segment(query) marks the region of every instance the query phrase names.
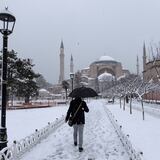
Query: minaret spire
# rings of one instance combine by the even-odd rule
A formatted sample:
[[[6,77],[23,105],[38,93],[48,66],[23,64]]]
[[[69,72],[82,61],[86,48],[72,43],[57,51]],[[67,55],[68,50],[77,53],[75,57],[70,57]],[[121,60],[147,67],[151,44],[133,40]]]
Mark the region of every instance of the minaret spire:
[[[64,79],[64,49],[63,40],[61,40],[60,49],[60,56],[59,54],[60,58],[60,70],[59,81],[60,85]]]
[[[61,40],[61,43],[60,48],[64,49],[63,40]]]
[[[143,48],[143,71],[145,71],[146,67],[146,59],[147,61],[146,50],[145,43],[144,41]]]
[[[139,75],[139,59],[137,54],[137,75]]]
[[[70,73],[74,73],[74,70],[73,57],[71,53],[70,66]]]

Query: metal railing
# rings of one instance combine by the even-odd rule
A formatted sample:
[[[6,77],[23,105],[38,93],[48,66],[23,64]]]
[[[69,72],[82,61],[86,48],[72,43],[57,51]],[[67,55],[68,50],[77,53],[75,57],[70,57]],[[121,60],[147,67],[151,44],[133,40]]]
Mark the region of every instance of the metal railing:
[[[39,130],[36,129],[34,133],[29,136],[25,137],[26,138],[19,140],[21,141],[14,141],[12,145],[1,150],[0,153],[0,160],[18,160],[22,155],[28,151],[42,140],[44,139],[50,134],[58,128],[64,123],[64,115],[63,117],[59,119],[57,117],[56,121],[55,121],[51,123],[49,121],[48,125],[43,128]]]
[[[107,114],[109,119],[113,126],[121,142],[129,156],[130,160],[143,160],[143,156],[142,158],[143,153],[142,152],[138,152],[136,151],[131,143],[128,138],[129,138],[129,135],[125,135],[122,131],[122,126],[118,125],[117,120],[115,120],[114,116],[110,111],[109,109],[104,106],[104,108]]]

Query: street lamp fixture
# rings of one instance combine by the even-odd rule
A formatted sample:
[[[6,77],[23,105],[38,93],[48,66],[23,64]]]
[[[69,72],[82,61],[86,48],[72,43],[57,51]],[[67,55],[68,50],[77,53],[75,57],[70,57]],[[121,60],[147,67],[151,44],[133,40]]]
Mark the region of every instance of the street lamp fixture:
[[[6,7],[4,11],[0,12],[0,21],[2,21],[1,25],[2,25],[0,29],[0,32],[4,35],[10,35],[13,31],[15,24],[16,19],[12,13],[8,10],[8,7]]]
[[[72,84],[72,92],[73,90],[73,85],[74,73],[70,73],[70,77]]]
[[[5,8],[5,10],[1,12],[0,13],[0,32],[2,33],[3,37],[3,51],[2,74],[2,96],[1,119],[0,137],[0,150],[6,147],[7,147],[7,136],[6,119],[6,113],[7,95],[7,63],[8,45],[8,35],[10,35],[13,31],[15,24],[16,19],[11,12],[8,11],[8,8]]]

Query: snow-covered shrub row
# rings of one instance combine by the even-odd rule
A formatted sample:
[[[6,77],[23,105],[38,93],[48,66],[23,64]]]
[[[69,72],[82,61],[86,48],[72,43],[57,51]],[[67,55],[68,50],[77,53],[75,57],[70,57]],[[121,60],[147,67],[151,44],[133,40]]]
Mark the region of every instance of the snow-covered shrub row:
[[[104,106],[104,108],[107,114],[109,119],[113,126],[117,134],[120,139],[120,140],[122,143],[122,144],[125,148],[130,158],[130,160],[142,160],[143,157],[141,155],[143,154],[136,152],[128,138],[128,135],[126,135],[122,132],[121,128],[123,127],[121,126],[119,126],[119,125],[115,119],[113,114],[110,112],[108,108]]]
[[[50,134],[58,128],[64,123],[64,115],[63,117],[59,119],[57,117],[56,121],[55,121],[51,123],[49,121],[48,125],[43,128],[39,130],[36,129],[34,133],[29,136],[25,137],[26,138],[19,140],[21,141],[14,141],[12,145],[1,150],[0,153],[0,160],[18,160],[22,155],[28,151],[37,144],[43,139],[44,139]]]

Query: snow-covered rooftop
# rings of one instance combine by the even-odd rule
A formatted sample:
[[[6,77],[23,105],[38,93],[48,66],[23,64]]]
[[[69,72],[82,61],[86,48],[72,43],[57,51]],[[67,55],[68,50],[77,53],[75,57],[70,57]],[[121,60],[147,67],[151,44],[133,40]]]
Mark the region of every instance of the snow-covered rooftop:
[[[83,78],[88,78],[86,79],[90,78],[86,75],[84,74],[80,77]]]
[[[119,80],[126,77],[125,74],[121,76],[116,79]]]
[[[87,70],[91,68],[89,67],[85,67],[87,68],[83,68],[83,70]]]
[[[42,89],[39,90],[39,92],[49,92],[47,90],[42,88]]]

